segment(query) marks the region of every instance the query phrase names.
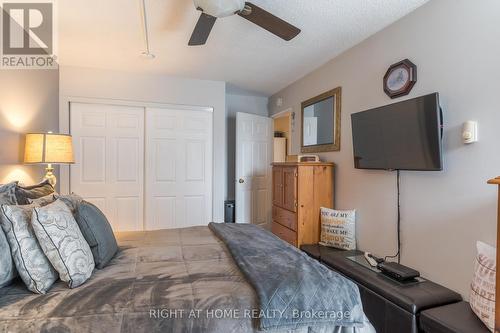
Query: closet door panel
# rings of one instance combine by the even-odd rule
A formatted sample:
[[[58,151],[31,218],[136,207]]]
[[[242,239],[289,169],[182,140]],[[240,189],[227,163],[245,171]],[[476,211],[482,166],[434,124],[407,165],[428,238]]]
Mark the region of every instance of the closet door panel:
[[[96,137],[82,136],[77,144],[78,145],[81,153],[81,179],[83,184],[98,183],[104,184],[106,180],[106,136],[100,136]]]
[[[95,204],[106,214],[115,231],[128,231],[143,230],[143,206],[144,198],[143,193],[144,157],[144,108],[113,105],[82,103],[70,103],[70,131],[74,138],[75,164],[70,167],[70,190],[80,195],[86,200]]]
[[[179,228],[197,225],[207,225],[212,220],[212,165],[213,161],[212,146],[212,113],[192,110],[181,110],[157,108],[146,108],[146,117],[146,230]]]

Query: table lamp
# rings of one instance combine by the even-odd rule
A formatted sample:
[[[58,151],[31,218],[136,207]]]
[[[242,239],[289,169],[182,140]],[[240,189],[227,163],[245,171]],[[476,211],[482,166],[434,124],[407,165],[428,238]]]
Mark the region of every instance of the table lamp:
[[[54,187],[57,181],[56,177],[53,173],[54,169],[51,164],[70,164],[74,163],[73,149],[72,144],[72,139],[71,135],[61,134],[56,134],[50,132],[46,133],[32,133],[26,134],[25,146],[24,163],[29,164],[47,164],[45,178]]]

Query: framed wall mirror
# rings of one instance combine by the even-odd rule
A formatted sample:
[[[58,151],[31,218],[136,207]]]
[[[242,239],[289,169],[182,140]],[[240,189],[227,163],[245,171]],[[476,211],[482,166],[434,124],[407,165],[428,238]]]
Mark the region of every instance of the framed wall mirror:
[[[301,153],[312,153],[334,151],[340,151],[341,113],[341,86],[332,90],[303,102],[301,108]]]

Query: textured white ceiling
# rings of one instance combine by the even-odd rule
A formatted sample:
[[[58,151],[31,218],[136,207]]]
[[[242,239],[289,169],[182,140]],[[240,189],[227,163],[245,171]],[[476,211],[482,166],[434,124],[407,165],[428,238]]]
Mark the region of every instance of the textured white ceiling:
[[[190,0],[146,0],[148,10],[151,48],[157,59],[151,60],[142,58],[140,54],[144,49],[144,45],[140,12],[140,0],[72,0],[59,2],[60,41],[59,46],[59,63],[64,65],[147,72],[194,78],[227,81],[230,85],[268,95],[275,93],[347,49],[353,46],[427,2],[428,0],[254,0],[251,1],[302,29],[302,33],[294,40],[286,42],[238,16],[218,19],[206,46],[187,47],[189,38],[199,16]]]

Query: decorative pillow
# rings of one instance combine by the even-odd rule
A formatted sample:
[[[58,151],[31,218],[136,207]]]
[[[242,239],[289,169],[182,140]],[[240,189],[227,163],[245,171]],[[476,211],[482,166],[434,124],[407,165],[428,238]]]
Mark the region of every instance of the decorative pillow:
[[[55,201],[54,194],[50,194],[36,199],[32,199],[28,198],[27,201],[30,203],[28,204],[33,204],[37,206],[44,206],[51,203]],[[55,192],[54,192],[54,193],[58,194]]]
[[[36,293],[45,294],[56,280],[58,277],[56,272],[43,252],[33,232],[31,225],[31,216],[34,205],[15,206],[1,205],[1,224],[9,243],[15,265],[20,276],[26,285],[28,289]]]
[[[477,249],[477,254],[474,269],[474,273],[471,285],[471,290],[469,302],[473,311],[492,333],[494,331],[495,311],[495,289],[496,267],[496,248],[482,242],[478,241],[476,245]]]
[[[100,269],[105,267],[118,251],[118,246],[110,224],[104,214],[94,205],[83,200],[82,202],[78,207],[76,215],[76,220],[81,231],[92,251],[96,267]]]
[[[43,197],[48,195],[54,193],[54,189],[47,179],[41,182],[41,183],[30,186],[24,187],[26,186],[16,186],[16,193],[17,203],[21,205],[26,205],[30,203],[28,199],[35,199]]]
[[[17,274],[13,260],[11,254],[10,247],[8,243],[4,233],[0,226],[0,288],[8,285],[16,278]]]
[[[55,194],[54,197],[56,200],[59,199],[65,203],[70,209],[73,214],[75,214],[77,210],[78,206],[83,200],[79,195],[72,193],[73,194],[65,195]]]
[[[17,180],[16,182],[12,182],[7,184],[1,185],[0,186],[0,204],[14,205],[18,204],[18,202],[16,198],[16,194],[15,192],[17,185]]]
[[[356,249],[355,228],[355,210],[340,211],[321,207],[320,211],[321,219],[321,235],[320,244],[323,245],[341,249],[350,250]]]
[[[34,231],[45,254],[54,267],[59,273],[61,280],[67,282],[70,288],[74,288],[79,286],[89,279],[95,266],[91,250],[80,230],[69,207],[61,200],[56,201],[43,207],[35,207],[32,219],[32,224]]]

